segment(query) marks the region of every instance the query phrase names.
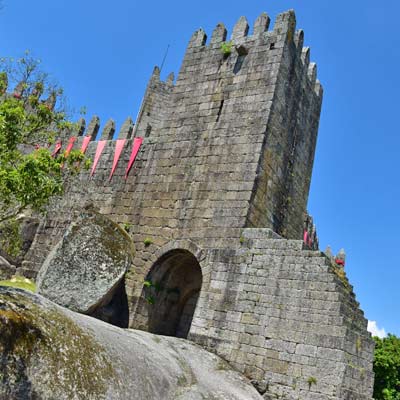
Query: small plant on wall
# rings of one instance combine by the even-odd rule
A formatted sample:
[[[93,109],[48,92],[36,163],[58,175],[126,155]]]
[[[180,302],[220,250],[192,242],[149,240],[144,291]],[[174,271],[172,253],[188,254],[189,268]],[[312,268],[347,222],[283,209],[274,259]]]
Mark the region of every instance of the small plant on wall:
[[[128,223],[124,223],[120,225],[122,226],[122,228],[129,234],[133,226],[132,224]]]
[[[221,53],[223,54],[224,58],[227,58],[232,52],[233,43],[230,41],[226,42],[223,42],[221,45],[220,50],[221,48]]]
[[[145,280],[143,286],[147,289],[145,292],[145,299],[147,303],[151,305],[155,304],[155,295],[159,292],[161,291],[161,287],[158,283],[154,283],[150,280]]]
[[[143,241],[143,242],[145,246],[146,247],[150,246],[153,242],[151,238],[145,238]]]
[[[317,379],[315,377],[311,376],[307,379],[308,386],[309,384],[309,389],[311,389],[312,385],[316,385],[317,383]]]

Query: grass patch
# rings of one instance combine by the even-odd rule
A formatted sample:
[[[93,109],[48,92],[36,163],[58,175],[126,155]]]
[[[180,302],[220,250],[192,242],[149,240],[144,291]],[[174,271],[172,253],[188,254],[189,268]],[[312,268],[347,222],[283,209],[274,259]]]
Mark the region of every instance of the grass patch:
[[[228,57],[231,53],[232,51],[233,43],[230,41],[226,42],[224,42],[222,43],[220,48],[221,52],[222,53],[224,57]]]
[[[316,385],[317,383],[317,379],[315,377],[311,376],[307,379],[308,386],[309,384],[309,389],[311,389],[312,385]]]
[[[36,293],[37,288],[35,282],[29,279],[22,276],[13,276],[10,280],[6,280],[0,281],[0,286],[4,286],[17,288]]]
[[[143,241],[143,242],[145,246],[146,247],[150,246],[153,242],[151,238],[145,238]]]

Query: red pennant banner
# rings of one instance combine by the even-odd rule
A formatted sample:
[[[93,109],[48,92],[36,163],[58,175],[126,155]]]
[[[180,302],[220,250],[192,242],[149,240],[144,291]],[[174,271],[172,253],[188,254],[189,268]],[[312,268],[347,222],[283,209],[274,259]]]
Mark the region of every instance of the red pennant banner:
[[[134,138],[133,148],[131,153],[128,165],[125,172],[125,179],[127,179],[129,172],[133,164],[140,149],[143,139],[142,137],[136,137],[138,138]]]
[[[77,138],[75,137],[77,136],[72,136],[69,140],[65,153],[66,158],[70,153],[72,149]]]
[[[303,242],[306,244],[308,244],[308,233],[306,229],[304,232],[303,238]]]
[[[59,141],[55,144],[54,152],[53,150],[52,156],[54,157],[58,154],[61,149],[62,145],[62,143],[63,142]]]
[[[111,172],[109,178],[110,182],[117,166],[121,153],[126,141],[126,139],[118,139],[116,142],[115,152],[114,157],[114,159]]]
[[[83,140],[83,142],[81,147],[81,151],[84,155],[86,151],[88,146],[91,139],[91,136],[85,136]]]
[[[100,158],[101,154],[104,149],[106,142],[106,140],[100,140],[98,143],[97,147],[93,164],[90,176],[93,176]]]

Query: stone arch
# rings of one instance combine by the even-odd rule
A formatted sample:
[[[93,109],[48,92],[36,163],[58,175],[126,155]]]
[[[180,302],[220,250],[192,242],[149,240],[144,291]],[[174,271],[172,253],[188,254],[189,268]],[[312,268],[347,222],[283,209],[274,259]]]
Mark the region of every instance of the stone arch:
[[[189,332],[191,324],[201,289],[203,280],[203,275],[199,261],[191,251],[181,248],[176,248],[169,250],[158,258],[153,264],[145,279],[139,306],[137,310],[137,316],[140,320],[141,329],[157,334],[186,338]]]
[[[168,243],[158,249],[152,256],[152,262],[153,264],[160,258],[170,251],[179,249],[184,250],[191,252],[198,261],[203,270],[203,266],[202,263],[207,255],[204,250],[194,242],[190,240],[186,239],[177,239],[168,242]]]

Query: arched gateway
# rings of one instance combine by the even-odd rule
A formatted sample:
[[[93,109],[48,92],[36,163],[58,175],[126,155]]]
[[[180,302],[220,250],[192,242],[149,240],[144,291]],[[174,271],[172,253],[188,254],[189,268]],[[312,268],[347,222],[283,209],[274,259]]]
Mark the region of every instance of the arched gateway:
[[[144,321],[144,328],[150,332],[158,334],[186,338],[189,332],[202,284],[202,274],[200,265],[196,258],[191,252],[181,249],[177,249],[168,252],[159,258],[152,267],[146,278],[142,293],[142,304],[140,314]]]

